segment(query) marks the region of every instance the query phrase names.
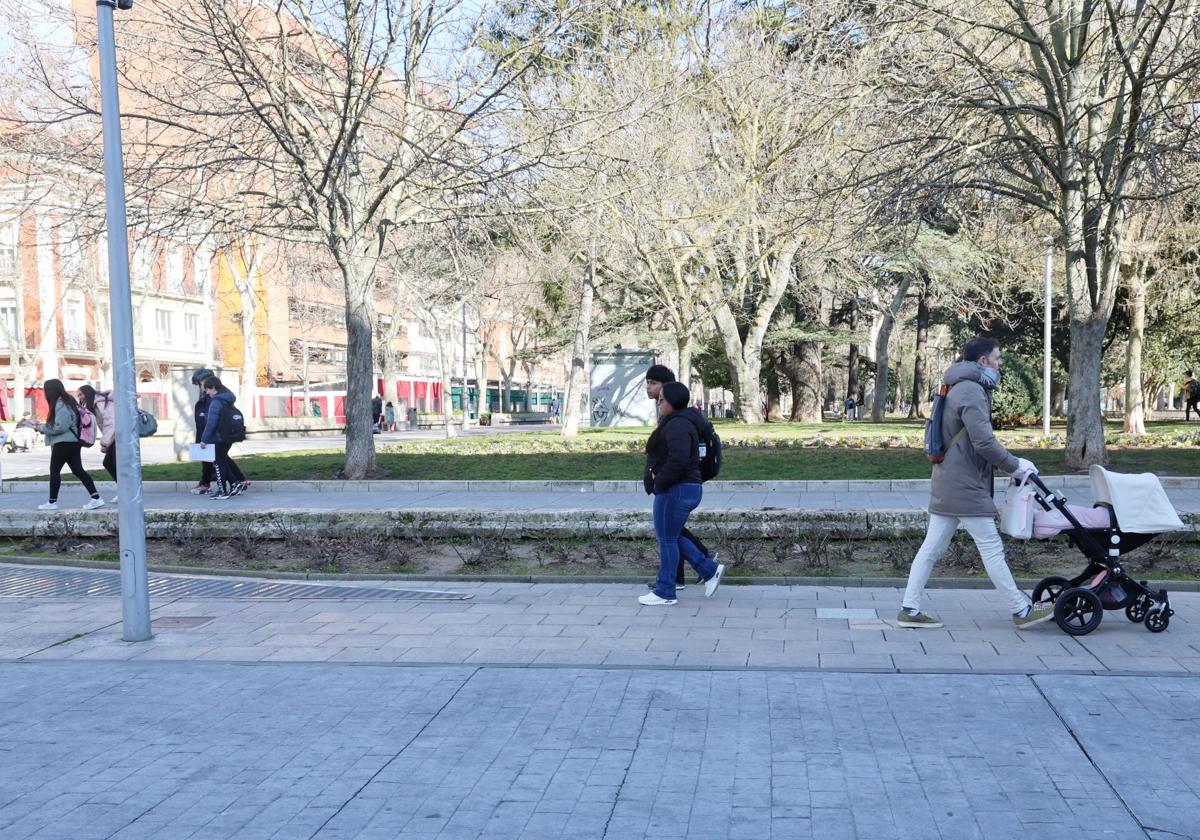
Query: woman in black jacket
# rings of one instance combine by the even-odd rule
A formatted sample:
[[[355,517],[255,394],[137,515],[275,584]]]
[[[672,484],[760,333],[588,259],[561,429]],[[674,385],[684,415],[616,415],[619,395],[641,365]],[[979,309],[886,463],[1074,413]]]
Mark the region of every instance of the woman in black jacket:
[[[706,557],[689,541],[679,539],[688,517],[703,499],[699,459],[699,437],[697,423],[689,414],[690,392],[681,382],[663,384],[659,409],[660,419],[647,444],[644,482],[647,492],[654,494],[653,519],[659,546],[660,568],[653,592],[641,596],[638,601],[645,606],[676,604],[676,569],[681,553],[705,582],[705,595],[711,597],[719,584],[724,568]]]

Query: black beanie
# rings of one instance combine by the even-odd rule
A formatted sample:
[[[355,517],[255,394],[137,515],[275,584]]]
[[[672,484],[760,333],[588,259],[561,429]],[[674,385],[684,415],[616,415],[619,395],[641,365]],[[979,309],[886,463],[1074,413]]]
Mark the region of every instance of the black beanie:
[[[672,381],[664,384],[662,390],[662,398],[675,409],[678,410],[686,408],[690,400],[690,393],[687,387],[681,383]]]
[[[672,371],[664,365],[656,364],[650,367],[646,372],[645,379],[661,383],[670,383],[675,381],[675,377]]]

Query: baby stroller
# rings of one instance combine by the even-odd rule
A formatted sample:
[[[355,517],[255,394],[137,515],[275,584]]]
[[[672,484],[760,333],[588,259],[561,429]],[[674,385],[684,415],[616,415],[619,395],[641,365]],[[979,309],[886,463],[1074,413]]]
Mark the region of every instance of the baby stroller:
[[[26,452],[32,450],[37,439],[36,431],[32,427],[24,426],[25,427],[15,428],[8,438],[4,445],[7,451],[11,453],[19,451]]]
[[[1055,603],[1054,619],[1062,630],[1074,636],[1089,634],[1100,625],[1104,610],[1124,610],[1127,618],[1154,633],[1165,631],[1173,614],[1166,590],[1151,591],[1146,583],[1127,576],[1121,557],[1153,539],[1159,533],[1185,528],[1155,474],[1128,475],[1112,473],[1096,465],[1089,470],[1096,504],[1091,508],[1069,505],[1062,493],[1049,490],[1036,474],[1029,479],[1035,488],[1034,501],[1042,509],[1034,511],[1032,536],[1044,540],[1064,533],[1089,561],[1085,569],[1076,577],[1047,576],[1036,585],[1032,596],[1035,603]]]

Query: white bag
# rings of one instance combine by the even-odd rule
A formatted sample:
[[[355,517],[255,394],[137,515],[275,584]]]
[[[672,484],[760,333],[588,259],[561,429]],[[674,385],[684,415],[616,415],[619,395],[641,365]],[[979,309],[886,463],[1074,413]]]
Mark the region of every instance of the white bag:
[[[215,445],[211,444],[206,445],[196,444],[189,444],[189,460],[193,461],[210,462],[215,461]]]
[[[1015,538],[1028,540],[1032,537],[1034,520],[1035,490],[1029,483],[1028,475],[1019,483],[1009,484],[1004,502],[1000,509],[1000,531]]]

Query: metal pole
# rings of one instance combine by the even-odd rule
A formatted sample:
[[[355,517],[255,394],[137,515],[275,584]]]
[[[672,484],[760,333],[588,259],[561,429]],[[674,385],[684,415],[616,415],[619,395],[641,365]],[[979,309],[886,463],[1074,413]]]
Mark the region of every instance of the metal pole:
[[[1043,430],[1044,436],[1050,436],[1051,384],[1051,332],[1053,259],[1054,253],[1053,244],[1047,244],[1045,255],[1044,323],[1043,416]]]
[[[464,299],[462,307],[462,368],[463,374],[461,396],[460,400],[463,411],[463,429],[467,428],[469,424],[470,410],[468,402],[468,372],[467,349],[467,332],[466,303]]]
[[[125,197],[113,14],[118,0],[97,0],[97,8],[107,222],[107,240],[111,326],[116,412],[117,475],[120,495],[119,512],[119,537],[124,640],[133,642],[151,639],[144,519],[144,505],[140,459],[140,443],[137,431],[136,378]],[[121,0],[121,7],[128,8],[129,0]]]

